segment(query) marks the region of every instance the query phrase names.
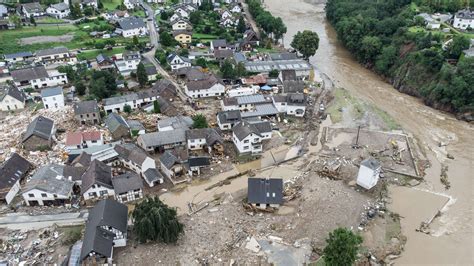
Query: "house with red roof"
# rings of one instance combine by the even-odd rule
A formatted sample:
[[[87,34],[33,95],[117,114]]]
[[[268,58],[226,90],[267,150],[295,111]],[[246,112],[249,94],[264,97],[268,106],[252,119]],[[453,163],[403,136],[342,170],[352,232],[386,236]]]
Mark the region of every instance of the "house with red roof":
[[[66,149],[70,150],[87,148],[93,146],[103,145],[104,144],[103,139],[103,137],[100,131],[91,131],[87,132],[69,132],[66,137]]]

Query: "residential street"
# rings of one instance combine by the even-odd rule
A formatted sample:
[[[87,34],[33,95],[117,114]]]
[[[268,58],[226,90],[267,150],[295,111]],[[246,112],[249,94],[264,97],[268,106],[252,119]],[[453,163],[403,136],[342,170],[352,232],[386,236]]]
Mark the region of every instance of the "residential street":
[[[10,214],[0,217],[0,228],[6,228],[12,230],[16,230],[29,229],[27,230],[44,228],[52,226],[53,224],[62,225],[69,225],[84,224],[88,216],[88,210],[84,210],[80,212],[65,213],[46,215],[29,215],[25,213],[14,213]]]

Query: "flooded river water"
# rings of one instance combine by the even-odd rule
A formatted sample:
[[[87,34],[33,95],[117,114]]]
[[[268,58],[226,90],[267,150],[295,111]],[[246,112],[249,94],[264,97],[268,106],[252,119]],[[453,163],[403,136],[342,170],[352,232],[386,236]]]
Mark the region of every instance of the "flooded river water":
[[[474,264],[473,212],[474,200],[474,187],[473,183],[474,173],[474,126],[462,121],[458,121],[451,115],[440,112],[424,105],[419,99],[400,93],[373,73],[359,65],[337,40],[335,32],[325,19],[324,9],[325,1],[319,0],[265,0],[265,4],[273,14],[282,17],[288,28],[288,32],[285,36],[284,43],[288,47],[295,32],[307,29],[316,31],[320,38],[319,49],[311,61],[318,71],[327,74],[337,86],[345,88],[353,95],[384,110],[398,122],[406,132],[412,133],[425,148],[432,165],[425,177],[426,182],[414,189],[404,188],[391,188],[392,201],[391,208],[403,217],[402,222],[403,232],[408,238],[404,253],[395,263],[402,264]],[[442,215],[431,225],[432,235],[415,232],[420,223],[428,219],[442,207],[448,198],[449,202],[442,210]],[[449,169],[448,173],[451,188],[447,191],[440,182],[441,164],[447,165]],[[454,156],[454,160],[447,159],[446,153]]]

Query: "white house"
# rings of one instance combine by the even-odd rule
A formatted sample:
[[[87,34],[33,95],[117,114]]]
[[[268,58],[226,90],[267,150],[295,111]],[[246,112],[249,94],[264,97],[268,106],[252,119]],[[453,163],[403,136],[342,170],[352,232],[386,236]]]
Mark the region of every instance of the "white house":
[[[21,4],[21,10],[25,17],[29,18],[32,17],[37,17],[45,15],[45,13],[44,9],[39,2],[34,2],[30,3],[27,3]]]
[[[45,65],[57,63],[77,63],[77,57],[70,53],[68,48],[64,47],[53,47],[55,48],[51,48],[40,50],[38,50],[35,54],[35,62],[42,63]]]
[[[43,104],[45,109],[57,110],[62,109],[65,105],[63,91],[62,87],[54,87],[52,88],[46,88],[41,90],[41,96]]]
[[[192,28],[192,27],[188,20],[184,18],[180,18],[178,19],[177,19],[171,23],[172,29],[173,31],[178,30],[191,30]]]
[[[238,123],[242,120],[240,111],[238,110],[231,110],[229,111],[223,111],[218,113],[217,116],[217,122],[220,129],[224,131],[232,129],[233,126]]]
[[[187,67],[191,67],[191,61],[186,57],[171,53],[172,54],[168,55],[167,60],[172,70],[175,70]]]
[[[233,134],[232,139],[237,150],[241,154],[249,153],[252,154],[257,154],[262,153],[263,149],[262,141],[268,139],[272,138],[272,130],[270,122],[266,121],[255,121],[251,122],[243,121],[234,126],[232,129]]]
[[[193,151],[207,149],[206,152],[211,153],[213,149],[223,151],[223,141],[222,137],[218,134],[216,130],[212,128],[202,128],[198,129],[191,129],[186,131],[187,149]]]
[[[118,70],[122,75],[127,76],[128,76],[133,72],[137,70],[138,65],[141,61],[141,56],[140,52],[136,51],[127,51],[123,53],[122,58],[123,59],[117,60],[116,59],[115,64]]]
[[[69,5],[63,2],[61,2],[59,3],[50,5],[46,10],[46,13],[50,16],[60,19],[67,17],[70,13]]]
[[[91,131],[87,132],[69,132],[66,137],[66,141],[65,145],[67,150],[84,149],[90,147],[103,145],[104,144],[103,137],[100,131]]]
[[[189,18],[190,12],[188,9],[183,6],[181,6],[177,7],[174,11],[174,14],[176,14],[181,17],[188,18]]]
[[[45,87],[51,87],[60,85],[67,84],[68,80],[65,73],[61,73],[56,70],[46,70],[44,66],[35,66],[35,67],[13,70],[11,73],[11,75],[15,84],[18,88],[24,88],[31,87],[37,89]]]
[[[379,179],[379,175],[381,170],[381,166],[380,162],[371,157],[368,158],[361,162],[357,178],[357,184],[362,187],[369,190],[370,189],[376,185]]]
[[[10,54],[6,54],[4,55],[4,59],[8,64],[12,64],[17,62],[21,62],[29,60],[30,60],[35,57],[34,56],[32,53],[27,51],[28,52],[21,52]]]
[[[13,153],[5,162],[1,164],[0,169],[0,199],[10,205],[10,203],[20,190],[20,182],[24,179],[31,168],[33,167],[31,163],[16,153]]]
[[[220,24],[221,25],[225,27],[233,27],[237,25],[239,21],[239,19],[232,17],[228,17],[221,19]]]
[[[132,93],[120,96],[113,97],[104,99],[104,110],[107,113],[111,113],[113,112],[118,113],[124,111],[125,106],[130,106],[132,110],[137,109],[147,104],[151,103],[159,98],[159,91],[152,89],[141,91],[136,93]]]
[[[471,30],[474,29],[474,11],[473,11],[469,9],[464,9],[459,11],[455,14],[453,23],[453,27],[460,29],[466,30],[466,29],[470,28]]]
[[[255,94],[259,91],[260,87],[258,86],[238,86],[240,87],[233,88],[228,90],[226,93],[228,97],[234,97],[247,95],[251,95]]]
[[[290,94],[286,95],[277,95],[273,96],[274,105],[280,113],[284,113],[291,116],[302,117],[304,116],[306,108],[306,98],[304,94]]]
[[[91,200],[95,200],[107,198],[115,195],[115,193],[112,182],[112,172],[111,167],[102,162],[98,160],[93,160],[88,168],[81,178],[81,193],[85,201]]]
[[[234,4],[230,6],[229,9],[232,13],[241,13],[242,11],[242,9],[240,5],[238,4]]]
[[[131,38],[134,36],[143,36],[149,33],[146,25],[142,19],[137,17],[129,17],[123,19],[118,22],[119,26],[116,30],[116,33],[122,35],[122,36],[127,38]]]
[[[22,92],[17,88],[13,86],[6,86],[8,87],[0,89],[0,110],[3,111],[7,111],[20,110],[25,108],[26,97],[23,92]]]
[[[49,164],[42,167],[35,172],[31,179],[27,182],[22,190],[22,196],[27,206],[33,206],[40,205],[38,206],[51,205],[60,205],[69,204],[73,193],[73,188],[74,182],[64,175],[64,165],[53,164]]]
[[[131,172],[126,172],[126,173],[113,177],[112,181],[115,192],[115,199],[121,203],[125,203],[137,200],[143,198],[143,182],[139,176],[135,173]]]
[[[131,170],[138,174],[139,176],[144,177],[145,173],[148,169],[156,169],[156,163],[154,159],[150,157],[140,148],[134,144],[124,144],[120,145],[116,145],[114,149],[118,154],[118,161],[122,166]]]
[[[221,14],[220,13],[221,17],[221,20],[228,18],[233,16],[231,12],[227,10],[223,10]]]
[[[138,0],[124,0],[123,3],[128,10],[133,9],[140,6],[140,4]]]
[[[223,96],[225,92],[225,87],[214,75],[210,74],[205,79],[197,80],[192,80],[187,82],[185,88],[185,93],[192,98],[199,98],[214,97]]]

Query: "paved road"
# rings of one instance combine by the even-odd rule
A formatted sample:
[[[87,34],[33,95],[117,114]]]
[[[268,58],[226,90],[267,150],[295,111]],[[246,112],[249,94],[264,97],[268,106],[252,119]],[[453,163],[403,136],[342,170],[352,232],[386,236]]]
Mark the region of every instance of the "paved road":
[[[153,49],[148,52],[142,55],[151,62],[155,66],[157,70],[163,77],[167,79],[173,83],[177,89],[178,96],[180,97],[183,102],[186,102],[188,96],[182,92],[182,88],[175,80],[173,77],[171,77],[167,71],[163,69],[155,57],[155,53],[157,49],[161,49],[158,39],[158,34],[155,27],[155,16],[154,11],[146,2],[140,1],[142,7],[144,7],[148,14],[147,23],[148,28],[150,37],[150,43],[154,46]]]
[[[5,228],[13,230],[24,229],[38,229],[52,226],[54,224],[62,225],[83,224],[86,220],[88,216],[88,211],[80,211],[82,212],[62,213],[58,214],[38,215],[29,215],[25,213],[14,213],[5,215],[0,217],[0,228]]]

